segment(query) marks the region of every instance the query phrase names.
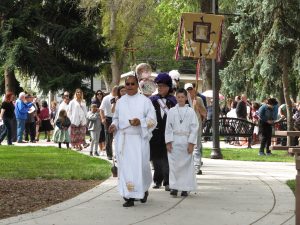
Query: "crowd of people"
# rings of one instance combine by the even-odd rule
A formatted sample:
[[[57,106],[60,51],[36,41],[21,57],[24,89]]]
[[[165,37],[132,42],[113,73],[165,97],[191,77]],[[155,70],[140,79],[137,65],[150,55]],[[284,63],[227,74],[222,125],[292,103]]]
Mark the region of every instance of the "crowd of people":
[[[39,102],[35,96],[21,92],[16,102],[12,92],[6,94],[1,106],[0,120],[7,129],[7,144],[11,146],[14,141],[21,143],[30,142],[34,143],[40,140],[40,133],[44,133],[46,141],[54,141],[62,149],[62,144],[79,151],[89,146],[90,156],[106,156],[108,160],[116,160],[118,165],[119,189],[120,194],[125,200],[124,207],[134,206],[135,199],[139,199],[142,203],[146,203],[149,193],[148,191],[153,181],[153,188],[158,189],[163,186],[165,191],[169,191],[171,196],[177,196],[180,190],[183,197],[188,196],[189,192],[196,189],[196,175],[202,175],[202,125],[205,120],[210,118],[211,101],[197,91],[196,84],[186,83],[180,88],[180,76],[177,70],[169,73],[159,73],[154,80],[149,82],[145,73],[149,71],[139,68],[137,75],[130,75],[125,78],[125,85],[115,86],[107,96],[102,90],[96,91],[91,101],[91,105],[87,106],[83,91],[79,88],[75,90],[72,100],[69,92],[65,91],[59,104],[51,102],[49,107],[46,101]],[[250,102],[244,94],[228,101],[221,109],[221,116],[249,120],[257,125],[251,140],[239,139],[230,140],[231,144],[242,145],[249,141],[253,143],[261,143],[259,155],[271,155],[270,147],[272,134],[272,128],[275,121],[286,118],[286,105],[279,106],[276,99],[270,98],[261,104],[256,102]],[[300,130],[300,105],[294,111],[295,129]],[[153,90],[153,82],[158,89],[150,96],[149,89]],[[88,133],[90,144],[85,140]],[[153,168],[153,178],[151,172],[150,161]],[[146,86],[141,88],[141,83]],[[142,93],[147,89],[147,94]],[[149,69],[148,64],[144,68]]]

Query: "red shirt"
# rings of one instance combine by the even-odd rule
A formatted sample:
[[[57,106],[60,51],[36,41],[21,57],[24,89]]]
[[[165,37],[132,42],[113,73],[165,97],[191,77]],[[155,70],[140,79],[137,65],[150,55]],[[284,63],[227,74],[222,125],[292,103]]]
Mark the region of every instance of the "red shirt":
[[[49,112],[49,108],[42,108],[39,115],[39,118],[42,120],[50,119]]]

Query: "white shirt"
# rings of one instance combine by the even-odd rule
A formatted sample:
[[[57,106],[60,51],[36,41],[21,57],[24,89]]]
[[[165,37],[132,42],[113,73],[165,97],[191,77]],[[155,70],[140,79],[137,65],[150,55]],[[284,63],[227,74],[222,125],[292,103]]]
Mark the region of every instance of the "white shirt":
[[[115,97],[111,94],[108,95],[104,97],[100,106],[100,110],[103,110],[104,111],[104,115],[107,117],[113,117],[113,113],[111,111],[111,99],[112,99]]]
[[[85,101],[81,101],[80,103],[75,99],[74,99],[69,103],[68,108],[68,117],[70,118],[71,124],[73,124],[76,126],[82,125],[86,125],[87,121],[86,118],[87,114],[87,110]]]

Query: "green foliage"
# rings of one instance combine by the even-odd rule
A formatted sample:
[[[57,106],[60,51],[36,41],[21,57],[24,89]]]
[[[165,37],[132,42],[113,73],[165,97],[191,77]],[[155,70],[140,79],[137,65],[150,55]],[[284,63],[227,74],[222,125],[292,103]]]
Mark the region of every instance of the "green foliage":
[[[35,179],[39,178],[50,179],[80,179],[84,180],[95,179],[106,179],[111,175],[110,168],[110,163],[105,161],[83,155],[73,151],[51,147],[18,147],[2,146],[0,150],[0,178],[11,179]]]
[[[104,39],[98,33],[98,28],[91,23],[87,23],[83,14],[85,11],[79,7],[79,1],[75,0],[59,1],[36,0],[34,1],[0,1],[0,13],[3,15],[1,23],[0,44],[0,66],[12,70],[16,70],[20,71],[21,76],[29,76],[36,79],[41,89],[45,91],[63,89],[67,89],[72,90],[76,87],[82,87],[82,79],[96,75],[99,71],[99,62],[108,58],[108,51],[104,44]],[[99,14],[96,15],[99,19]]]
[[[223,148],[222,151],[223,158],[226,160],[230,160],[249,161],[254,161],[275,162],[294,162],[294,158],[286,153],[288,152],[286,151],[272,151],[273,155],[269,156],[258,156],[259,149],[254,148],[252,149],[231,148],[230,148]],[[210,158],[211,149],[207,148],[203,148],[203,157],[208,158]]]
[[[264,95],[276,94],[276,90],[280,89],[281,85],[280,81],[282,72],[281,65],[283,60],[290,67],[290,74],[295,73],[299,75],[299,48],[300,26],[300,9],[299,2],[295,0],[282,1],[278,0],[257,0],[251,1],[243,0],[238,2],[238,12],[240,15],[229,29],[234,33],[239,44],[234,56],[226,69],[221,72],[221,77],[225,87],[222,89],[226,92],[232,94],[238,94],[245,91],[246,86],[242,84],[247,78],[253,87],[266,90],[261,92],[259,96],[255,95],[250,97],[261,97]],[[284,49],[289,52],[288,57],[282,58]],[[234,91],[236,85],[242,88]],[[235,82],[230,82],[235,78]],[[297,82],[295,80],[290,82]]]
[[[286,182],[289,187],[290,187],[294,194],[295,194],[296,188],[296,180],[289,180]]]

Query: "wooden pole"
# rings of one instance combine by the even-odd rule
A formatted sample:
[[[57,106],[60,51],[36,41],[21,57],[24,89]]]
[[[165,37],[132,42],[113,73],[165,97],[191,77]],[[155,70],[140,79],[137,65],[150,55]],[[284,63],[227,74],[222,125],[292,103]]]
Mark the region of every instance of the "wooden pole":
[[[293,149],[293,153],[295,153],[296,168],[297,172],[296,179],[296,186],[295,195],[296,199],[295,212],[296,217],[295,218],[296,225],[300,225],[300,149]]]

